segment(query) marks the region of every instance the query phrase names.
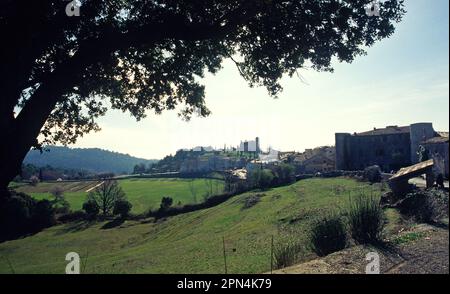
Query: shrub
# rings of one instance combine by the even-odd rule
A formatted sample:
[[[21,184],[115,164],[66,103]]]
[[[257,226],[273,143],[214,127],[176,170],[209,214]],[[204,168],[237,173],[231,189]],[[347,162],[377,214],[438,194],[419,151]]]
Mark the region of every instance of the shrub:
[[[39,230],[43,228],[49,227],[55,224],[55,212],[52,204],[49,200],[43,199],[44,200],[37,201],[34,207],[33,211],[32,220],[32,224],[35,229],[35,230]]]
[[[378,200],[374,197],[361,194],[355,199],[350,199],[350,208],[348,213],[350,230],[352,236],[354,240],[361,244],[373,243],[379,243],[381,240],[382,231],[384,226],[384,221],[383,212]]]
[[[421,222],[425,222],[430,223],[437,222],[443,218],[448,217],[448,194],[441,190],[437,189],[430,189],[425,191],[417,191],[407,194],[397,205],[401,213],[408,216],[413,217],[416,221]]]
[[[300,257],[302,253],[302,248],[298,242],[292,241],[288,241],[283,243],[278,244],[274,249],[274,268],[278,269],[290,266],[298,262]]]
[[[372,165],[374,166],[370,166],[364,169],[364,179],[370,182],[370,183],[374,183],[381,182],[382,176],[380,167],[377,165]]]
[[[60,198],[56,201],[53,202],[53,206],[55,210],[55,213],[60,214],[66,214],[70,212],[71,208],[69,202],[63,197],[61,198]]]
[[[276,183],[278,185],[291,183],[295,181],[295,168],[291,165],[286,163],[282,163],[279,165],[274,167],[275,178],[274,180]]]
[[[247,197],[245,199],[244,205],[242,209],[247,209],[252,207],[257,204],[262,196],[261,194],[257,194],[255,195],[250,195]]]
[[[312,248],[318,256],[324,256],[337,251],[341,250],[345,248],[347,244],[347,235],[345,225],[339,215],[331,215],[323,218],[319,220],[314,223],[311,229],[311,233],[310,238]]]
[[[164,197],[161,199],[160,210],[163,211],[164,211],[168,209],[173,203],[173,199],[170,197]]]
[[[65,198],[63,194],[63,190],[61,187],[57,186],[51,190],[51,193],[54,197],[54,201],[53,199],[52,204],[55,210],[55,213],[60,214],[65,214],[70,212],[70,205],[68,201]]]
[[[89,219],[93,219],[97,217],[99,213],[100,209],[100,208],[96,201],[89,199],[83,204],[82,208],[86,213]]]
[[[13,239],[26,234],[39,232],[42,229],[50,226],[55,223],[55,213],[51,202],[47,200],[36,200],[27,194],[11,191],[0,200],[0,241]]]
[[[264,189],[265,189],[269,188],[272,184],[274,177],[274,176],[273,172],[269,169],[264,169],[260,171],[262,172],[261,173],[259,181],[259,188]]]
[[[113,213],[115,215],[120,215],[121,218],[125,218],[130,215],[129,214],[131,210],[132,206],[132,204],[128,201],[124,199],[123,199],[116,201],[114,206]]]

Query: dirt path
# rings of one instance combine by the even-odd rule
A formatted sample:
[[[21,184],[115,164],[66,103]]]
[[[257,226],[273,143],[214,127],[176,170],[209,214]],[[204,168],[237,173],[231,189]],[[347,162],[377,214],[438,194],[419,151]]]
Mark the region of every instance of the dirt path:
[[[428,225],[418,225],[404,234],[418,234],[421,236],[415,240],[407,241],[402,244],[387,248],[377,248],[369,246],[355,246],[329,255],[325,257],[316,259],[286,268],[275,271],[274,273],[281,274],[285,273],[290,274],[309,274],[313,273],[340,274],[364,274],[367,265],[366,256],[369,252],[377,252],[380,257],[380,272],[387,274],[436,274],[440,273],[445,274],[449,274],[449,233],[448,229],[435,227]]]
[[[386,273],[397,273],[401,274],[406,273],[410,274],[433,273],[449,273],[449,230],[435,228],[430,230],[425,231],[425,237],[422,238],[414,242],[408,243],[399,247],[402,256],[405,260],[392,268],[386,271]]]
[[[105,182],[103,181],[94,186],[86,190],[85,192],[89,192],[96,188]]]

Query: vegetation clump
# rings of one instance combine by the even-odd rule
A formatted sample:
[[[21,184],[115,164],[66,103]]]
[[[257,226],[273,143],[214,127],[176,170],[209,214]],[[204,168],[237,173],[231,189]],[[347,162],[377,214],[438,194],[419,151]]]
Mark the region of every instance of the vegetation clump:
[[[349,226],[351,235],[355,241],[361,244],[375,244],[380,242],[382,238],[382,233],[384,226],[384,218],[383,211],[378,201],[375,197],[362,194],[350,200],[350,208],[348,212]]]
[[[121,215],[119,216],[123,219],[129,216],[132,206],[132,204],[128,201],[125,199],[121,199],[117,201],[116,201],[114,206],[113,213],[115,215]]]
[[[98,215],[100,211],[100,208],[96,201],[92,200],[93,199],[89,199],[84,203],[83,204],[83,210],[85,211],[88,218],[89,219],[95,219]]]
[[[345,248],[347,244],[347,233],[345,225],[340,215],[334,214],[332,215],[326,216],[316,221],[313,225],[311,231],[310,239],[312,248],[315,253],[319,256],[324,256],[337,251],[341,250]]]
[[[400,200],[397,205],[399,208],[401,213],[407,216],[414,218],[415,221],[429,223],[439,222],[443,218],[448,217],[448,194],[439,189],[427,189],[429,190],[422,191],[418,190],[407,194],[404,199]]]
[[[241,209],[248,209],[254,206],[259,202],[260,202],[260,198],[264,195],[262,194],[252,194],[245,198],[243,208]]]
[[[275,269],[285,268],[294,264],[299,261],[302,255],[303,249],[300,243],[292,240],[278,244],[274,249],[274,265]]]
[[[0,200],[0,241],[12,239],[28,234],[38,232],[44,228],[49,227],[55,224],[55,211],[52,204],[49,200],[36,200],[24,193],[10,191],[6,197]]]
[[[170,197],[164,197],[161,199],[160,210],[161,211],[165,211],[169,209],[172,205],[173,203],[173,199]]]
[[[364,169],[364,173],[363,176],[365,180],[369,181],[371,183],[377,183],[381,182],[382,178],[381,171],[380,167],[377,165],[372,165],[374,166],[370,166]]]

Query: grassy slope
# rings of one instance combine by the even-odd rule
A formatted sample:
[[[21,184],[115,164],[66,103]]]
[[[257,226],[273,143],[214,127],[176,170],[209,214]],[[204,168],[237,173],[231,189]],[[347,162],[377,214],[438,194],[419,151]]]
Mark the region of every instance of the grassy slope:
[[[223,268],[222,236],[226,240],[228,273],[255,273],[268,271],[270,267],[270,239],[274,234],[276,243],[281,242],[285,236],[292,235],[304,241],[311,221],[316,217],[330,210],[345,207],[350,193],[355,194],[364,186],[367,191],[379,188],[347,179],[309,179],[287,186],[266,191],[260,202],[248,209],[242,209],[245,199],[250,193],[239,195],[215,207],[169,218],[165,221],[142,223],[128,221],[119,227],[108,229],[100,229],[105,223],[98,223],[88,226],[82,223],[69,224],[54,227],[30,237],[0,244],[0,273],[12,272],[5,257],[11,262],[16,273],[63,273],[66,263],[64,259],[66,253],[73,251],[78,252],[82,257],[88,255],[85,272],[94,273],[222,273]]]
[[[179,201],[183,204],[193,203],[202,201],[207,189],[204,179],[196,179],[192,181],[197,194],[195,200],[189,189],[189,185],[190,179],[124,179],[119,181],[129,200],[133,205],[133,213],[141,213],[147,211],[149,208],[158,209],[162,196],[169,196],[173,198],[175,206]],[[70,204],[73,210],[80,210],[87,195],[85,191],[91,187],[95,186],[98,182],[92,181],[87,182],[70,182],[52,183],[46,182],[40,183],[35,187],[28,185],[17,186],[16,190],[27,193],[38,199],[46,199],[51,198],[50,190],[55,186],[60,186],[65,190],[64,195]],[[213,180],[213,194],[220,193],[223,189],[223,182],[218,180]]]

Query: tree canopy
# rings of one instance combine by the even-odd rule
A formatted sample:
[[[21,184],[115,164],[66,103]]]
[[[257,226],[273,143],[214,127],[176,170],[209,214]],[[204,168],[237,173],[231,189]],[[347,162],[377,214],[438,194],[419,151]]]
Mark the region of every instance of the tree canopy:
[[[233,60],[242,76],[250,86],[264,86],[271,96],[276,96],[283,90],[279,82],[283,75],[295,76],[298,69],[306,67],[321,71],[332,71],[332,58],[349,63],[357,56],[365,53],[365,48],[394,33],[394,25],[405,13],[402,0],[391,0],[381,3],[380,16],[369,16],[365,10],[369,0],[111,0],[81,0],[80,15],[68,17],[65,7],[71,3],[59,0],[3,0],[0,15],[0,31],[4,41],[0,49],[2,60],[0,71],[1,106],[0,129],[15,145],[2,146],[1,154],[14,154],[7,166],[19,166],[29,148],[40,144],[74,143],[78,137],[87,132],[100,129],[95,120],[111,108],[128,112],[138,120],[144,118],[148,109],[158,114],[165,110],[179,109],[179,115],[188,120],[194,113],[204,117],[210,114],[205,102],[205,86],[200,82],[206,72],[215,73],[220,70],[223,59]],[[36,141],[39,134],[43,136],[41,142]],[[7,173],[1,170],[1,179]]]

